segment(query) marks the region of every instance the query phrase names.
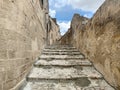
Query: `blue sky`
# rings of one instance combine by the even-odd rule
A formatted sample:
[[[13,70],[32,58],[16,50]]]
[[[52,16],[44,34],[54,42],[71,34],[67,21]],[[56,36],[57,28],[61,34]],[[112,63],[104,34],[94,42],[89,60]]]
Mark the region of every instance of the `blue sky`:
[[[70,23],[72,18],[75,12],[76,13],[77,13],[83,16],[90,18],[93,16],[96,11],[102,4],[105,0],[49,0],[49,9],[50,13],[49,13],[51,17],[56,18],[57,18],[57,23],[59,24],[60,28],[61,35],[62,35],[67,31],[70,26]]]

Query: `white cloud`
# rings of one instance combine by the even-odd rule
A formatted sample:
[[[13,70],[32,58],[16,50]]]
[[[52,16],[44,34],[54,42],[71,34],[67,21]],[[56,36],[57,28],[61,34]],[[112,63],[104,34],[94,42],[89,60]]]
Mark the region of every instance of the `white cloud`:
[[[50,7],[53,7],[57,9],[57,8],[61,8],[67,5],[71,5],[74,9],[81,9],[81,10],[95,12],[102,4],[105,0],[73,0],[75,1],[71,0],[52,0],[48,1],[50,2]]]
[[[92,16],[91,14],[85,14],[82,16],[89,18],[93,17]]]
[[[69,27],[70,29],[70,21],[65,21],[59,22],[58,20],[58,26],[59,24],[60,28],[61,35],[64,35],[67,31]]]
[[[67,4],[67,0],[49,0],[49,3],[50,7],[59,8],[63,7]]]
[[[53,18],[55,18],[56,14],[56,11],[51,9],[49,11],[49,15]]]
[[[55,7],[58,8],[64,7],[66,4],[66,0],[56,0],[57,2],[56,4],[55,2]]]
[[[68,4],[70,5],[75,9],[81,9],[85,11],[89,11],[94,12],[100,7],[105,0],[77,0],[71,1],[73,0],[68,0]]]
[[[56,15],[56,11],[62,8],[63,10],[63,6],[65,10],[66,8],[65,9],[66,5],[70,5],[73,9],[80,9],[84,11],[89,11],[95,13],[93,12],[97,12],[96,11],[102,4],[105,0],[49,0],[50,10],[50,16],[54,18]],[[62,35],[65,34],[65,33],[68,29],[70,26],[70,21],[65,22],[67,21],[61,21],[63,22],[58,21],[58,25],[60,26],[61,33]],[[86,17],[91,17],[91,15],[87,14],[83,15]]]

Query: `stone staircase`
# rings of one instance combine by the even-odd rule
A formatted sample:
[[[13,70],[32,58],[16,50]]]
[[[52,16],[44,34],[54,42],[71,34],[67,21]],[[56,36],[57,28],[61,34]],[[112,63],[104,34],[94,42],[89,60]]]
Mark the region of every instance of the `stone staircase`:
[[[75,48],[71,46],[67,45],[52,45],[54,46],[49,46],[44,49],[43,52],[39,58],[39,60],[34,63],[34,67],[26,78],[27,83],[26,84],[24,88],[21,90],[114,90],[104,79],[102,75],[94,68],[92,64],[89,60],[85,58],[86,57]]]

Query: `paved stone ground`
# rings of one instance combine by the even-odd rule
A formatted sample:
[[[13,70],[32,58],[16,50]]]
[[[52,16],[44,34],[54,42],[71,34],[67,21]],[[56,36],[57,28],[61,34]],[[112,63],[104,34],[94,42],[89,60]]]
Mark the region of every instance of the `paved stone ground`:
[[[59,45],[55,45],[53,46],[49,46],[44,49],[42,54],[39,58],[39,60],[34,63],[34,66],[29,75],[26,77],[27,83],[23,90],[114,90],[104,79],[102,75],[95,69],[90,61],[85,58],[85,56],[78,51],[73,47],[65,45],[63,46]]]

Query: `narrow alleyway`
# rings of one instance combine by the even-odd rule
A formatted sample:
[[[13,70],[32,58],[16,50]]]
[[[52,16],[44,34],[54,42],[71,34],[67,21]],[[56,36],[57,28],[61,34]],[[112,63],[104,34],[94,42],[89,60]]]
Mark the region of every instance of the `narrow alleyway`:
[[[71,46],[67,45],[51,45],[53,46],[49,46],[44,49],[38,61],[35,62],[33,68],[26,78],[27,83],[23,89],[24,90],[114,90],[104,79],[102,75],[94,68],[91,62],[87,59],[86,59],[84,55],[80,53],[77,49]]]

